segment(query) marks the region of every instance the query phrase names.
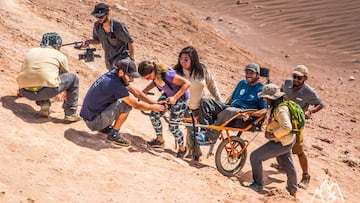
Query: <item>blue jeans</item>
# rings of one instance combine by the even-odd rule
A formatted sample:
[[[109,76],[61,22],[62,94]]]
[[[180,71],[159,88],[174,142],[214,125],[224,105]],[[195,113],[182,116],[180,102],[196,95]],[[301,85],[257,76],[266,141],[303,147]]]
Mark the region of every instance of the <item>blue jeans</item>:
[[[64,110],[65,115],[71,115],[75,113],[76,113],[78,105],[79,85],[79,80],[76,74],[67,72],[68,73],[63,73],[59,75],[61,82],[58,87],[45,87],[41,89],[38,91],[30,91],[22,89],[20,89],[20,93],[25,97],[28,99],[35,101],[37,105],[42,105],[40,104],[48,103],[50,106],[50,98],[52,98],[61,93],[64,91],[66,92],[66,100],[63,104],[62,107]]]
[[[280,162],[279,162],[286,172],[287,176],[287,185],[290,191],[297,191],[297,186],[296,188],[297,182],[296,171],[293,162],[292,155],[292,151],[291,151],[295,141],[295,138],[292,143],[288,145],[284,146],[280,142],[270,141],[261,146],[251,153],[250,158],[253,176],[253,180],[258,184],[263,186],[263,171],[262,162],[271,158],[277,157]]]

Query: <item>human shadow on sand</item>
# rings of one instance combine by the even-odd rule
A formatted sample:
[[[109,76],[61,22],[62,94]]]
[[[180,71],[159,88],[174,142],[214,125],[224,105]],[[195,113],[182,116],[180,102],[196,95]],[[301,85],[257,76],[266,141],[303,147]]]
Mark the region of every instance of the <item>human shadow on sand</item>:
[[[117,146],[113,144],[109,141],[107,141],[106,136],[103,134],[91,134],[87,132],[75,130],[75,129],[70,128],[66,130],[65,129],[64,136],[65,138],[70,141],[79,146],[84,147],[95,150],[96,151],[100,151],[101,149],[116,148],[121,148],[121,146]]]
[[[17,96],[13,96],[7,95],[9,96],[5,96],[1,97],[1,102],[3,107],[10,110],[18,117],[24,121],[28,123],[44,123],[49,122],[66,124],[70,123],[62,119],[60,119],[52,117],[46,118],[40,117],[35,109],[31,106],[27,104],[21,103],[16,102],[17,99],[21,97]]]
[[[123,135],[131,141],[131,145],[127,147],[118,145],[115,143],[107,139],[107,135],[103,133],[98,132],[94,133],[84,132],[86,131],[79,131],[71,128],[66,130],[65,129],[64,137],[68,140],[74,143],[79,146],[89,148],[94,150],[99,151],[102,149],[112,148],[116,149],[121,148],[127,148],[129,152],[133,152],[148,153],[154,155],[158,155],[152,151],[146,143],[144,139],[141,137],[127,133],[122,133],[122,136]]]
[[[107,140],[107,135],[102,133],[96,133],[94,134],[83,131],[79,131],[71,128],[66,130],[65,129],[64,137],[68,140],[79,146],[84,147],[98,151],[103,149],[114,148],[112,149],[124,148],[124,146],[117,145],[112,142]],[[134,135],[127,133],[122,134],[131,141],[131,145],[127,147],[128,151],[132,153],[137,153],[135,152],[144,153],[148,153],[154,156],[158,156],[164,159],[169,160],[173,160],[180,163],[187,163],[187,165],[198,168],[211,167],[207,165],[199,163],[195,164],[191,161],[184,159],[176,158],[176,152],[170,149],[164,148],[166,149],[157,149],[151,148],[143,138],[139,136]]]
[[[280,173],[279,171],[269,170],[263,170],[263,177],[267,177],[265,178],[264,179],[264,190],[256,191],[260,194],[264,194],[265,195],[269,194],[269,192],[275,189],[277,188],[275,187],[267,186],[273,182],[280,183],[284,182],[287,180],[282,180],[275,178],[271,177],[271,175]],[[240,171],[238,174],[235,175],[235,176],[239,182],[243,187],[248,187],[249,184],[253,182],[252,173],[252,172],[253,171],[249,170],[245,172]]]

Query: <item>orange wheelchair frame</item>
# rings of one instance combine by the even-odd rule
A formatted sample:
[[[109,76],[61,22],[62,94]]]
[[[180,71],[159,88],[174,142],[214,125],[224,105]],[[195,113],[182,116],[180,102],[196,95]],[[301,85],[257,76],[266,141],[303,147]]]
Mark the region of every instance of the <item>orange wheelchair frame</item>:
[[[215,155],[215,162],[217,170],[222,174],[226,176],[233,176],[237,174],[244,166],[247,156],[247,148],[252,140],[257,136],[260,131],[262,131],[262,125],[265,118],[265,114],[259,117],[250,117],[249,120],[245,121],[247,125],[244,126],[244,121],[241,120],[245,114],[251,114],[257,110],[248,110],[243,112],[239,112],[222,124],[218,126],[212,125],[204,125],[196,123],[192,124],[192,118],[183,119],[179,124],[187,126],[194,126],[196,127],[213,129],[221,132],[219,138],[221,141],[217,148]],[[239,137],[244,132],[248,132],[248,131],[256,133],[250,140],[245,140]],[[212,155],[213,148],[215,143],[212,143],[209,150],[208,157]],[[236,136],[230,134],[231,130],[237,132]],[[243,124],[239,126],[239,122]]]

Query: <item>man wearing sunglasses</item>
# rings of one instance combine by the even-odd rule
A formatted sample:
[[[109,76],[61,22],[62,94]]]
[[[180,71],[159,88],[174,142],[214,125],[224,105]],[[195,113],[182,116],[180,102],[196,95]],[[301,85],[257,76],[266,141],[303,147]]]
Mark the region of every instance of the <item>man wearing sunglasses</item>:
[[[308,74],[309,72],[307,67],[303,65],[298,65],[294,70],[292,74],[292,78],[285,79],[281,89],[285,92],[286,98],[294,101],[298,103],[302,108],[305,114],[306,119],[311,118],[312,114],[317,112],[324,108],[324,104],[314,89],[309,85],[306,82],[308,78]],[[293,154],[297,154],[299,159],[300,165],[303,171],[302,178],[299,185],[303,187],[310,183],[310,176],[308,170],[308,162],[307,157],[304,151],[303,142],[303,130],[296,136],[296,142],[292,150]],[[276,168],[282,168],[277,164],[272,163],[272,166]]]
[[[128,146],[132,143],[118,131],[126,120],[132,108],[145,111],[150,110],[157,112],[164,111],[166,107],[162,104],[158,104],[157,101],[147,102],[139,102],[135,97],[142,99],[135,94],[130,94],[129,84],[134,81],[134,78],[140,77],[139,73],[137,72],[135,63],[129,59],[124,59],[117,61],[114,65],[114,69],[104,74],[94,82],[88,91],[84,99],[80,114],[80,115],[84,120],[87,126],[93,131],[100,131],[108,134],[107,139],[123,146]]]
[[[124,23],[118,21],[114,19],[109,19],[109,6],[103,3],[98,3],[91,14],[98,19],[94,24],[93,31],[93,39],[86,40],[82,44],[82,48],[87,47],[91,44],[97,44],[101,43],[105,53],[105,59],[106,67],[109,71],[113,69],[113,64],[122,59],[127,58],[134,60],[134,49],[133,40],[130,35]]]

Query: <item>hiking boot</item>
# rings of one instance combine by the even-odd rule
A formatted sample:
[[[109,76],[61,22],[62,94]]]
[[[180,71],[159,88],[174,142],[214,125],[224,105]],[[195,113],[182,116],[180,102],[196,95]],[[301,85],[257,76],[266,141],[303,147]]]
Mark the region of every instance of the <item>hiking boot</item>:
[[[164,141],[159,141],[158,139],[154,139],[148,142],[147,143],[153,148],[164,148]]]
[[[114,143],[122,146],[129,146],[131,143],[131,141],[126,138],[122,135],[120,134],[119,130],[117,130],[111,129],[111,130],[108,135],[107,139],[110,141],[116,142]]]
[[[302,178],[299,184],[305,184],[305,185],[309,184],[311,176],[307,173],[306,173],[302,175]]]
[[[200,157],[196,156],[191,160],[190,165],[197,166],[201,165],[200,164]]]
[[[45,118],[49,117],[50,111],[50,103],[42,103],[40,106],[41,109],[40,110],[38,113],[40,117],[44,117]]]
[[[248,187],[256,191],[260,191],[263,190],[263,186],[255,182],[251,183]]]
[[[184,151],[180,151],[180,149],[177,153],[177,158],[183,158],[185,155],[187,151],[186,147]]]
[[[290,189],[289,188],[287,185],[286,189],[288,193],[292,196],[296,198],[296,189],[294,190],[293,188],[292,190]]]
[[[64,119],[65,121],[74,122],[80,121],[82,118],[77,114],[75,113],[71,115],[65,115]]]

